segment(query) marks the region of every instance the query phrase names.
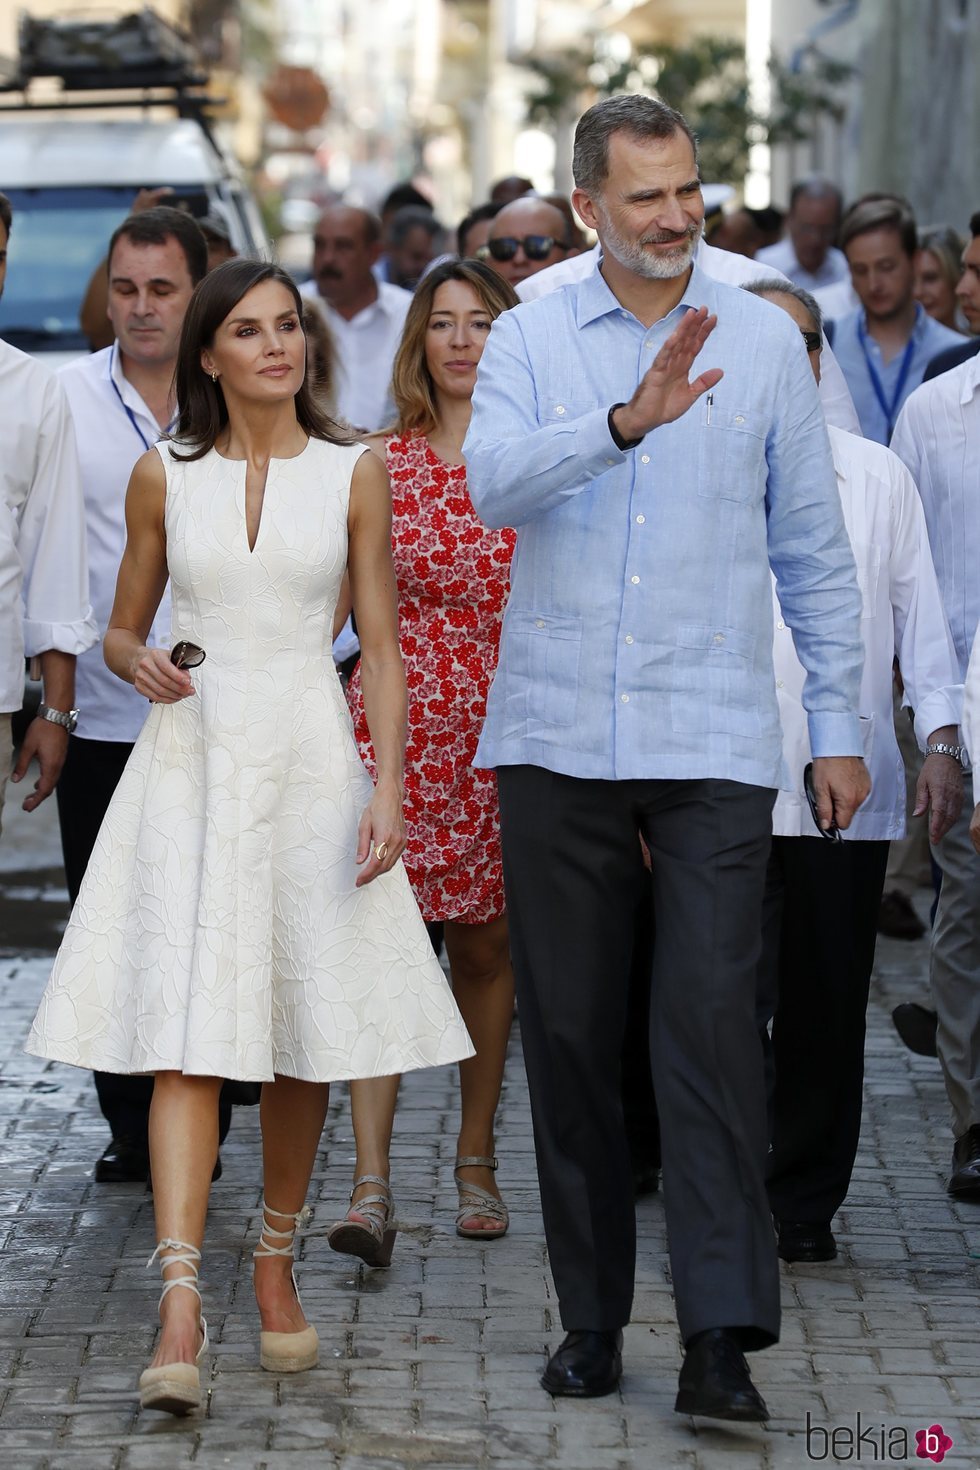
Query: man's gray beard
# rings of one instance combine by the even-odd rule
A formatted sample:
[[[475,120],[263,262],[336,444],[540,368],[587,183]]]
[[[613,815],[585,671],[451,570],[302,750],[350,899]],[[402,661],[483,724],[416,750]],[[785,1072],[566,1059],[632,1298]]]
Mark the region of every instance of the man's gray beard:
[[[700,238],[700,233],[695,234],[672,250],[654,255],[648,253],[642,244],[627,240],[616,230],[608,216],[604,215],[602,219],[603,248],[613,255],[622,266],[645,278],[663,280],[674,279],[684,274],[691,267]]]

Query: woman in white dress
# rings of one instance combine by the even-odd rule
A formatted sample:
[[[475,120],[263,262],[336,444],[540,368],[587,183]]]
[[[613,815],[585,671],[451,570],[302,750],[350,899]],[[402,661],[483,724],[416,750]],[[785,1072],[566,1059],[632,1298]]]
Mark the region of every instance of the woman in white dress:
[[[383,466],[318,410],[304,382],[305,349],[299,296],[290,278],[275,265],[236,260],[214,270],[197,289],[185,321],[177,372],[180,417],[174,443],[160,443],[136,464],[126,499],[128,538],[105,646],[106,663],[154,704],[105,820],[27,1046],[36,1055],[106,1071],[154,1074],[150,1146],[159,1257],[164,1275],[159,1346],[140,1382],[142,1405],[181,1414],[201,1403],[198,1360],[207,1343],[197,1279],[217,1137],[217,1100],[222,1078],[260,1081],[265,1199],[253,1280],[262,1324],[261,1366],[283,1373],[315,1364],[318,1337],[303,1315],[292,1275],[293,1237],[301,1217],[332,1080],[386,1075],[472,1056],[472,1047],[427,937],[401,863],[406,693],[398,642],[389,488]],[[376,788],[361,764],[330,650],[333,610],[347,570],[361,642],[365,702],[379,763]],[[173,653],[145,646],[146,637],[168,576],[173,596]]]

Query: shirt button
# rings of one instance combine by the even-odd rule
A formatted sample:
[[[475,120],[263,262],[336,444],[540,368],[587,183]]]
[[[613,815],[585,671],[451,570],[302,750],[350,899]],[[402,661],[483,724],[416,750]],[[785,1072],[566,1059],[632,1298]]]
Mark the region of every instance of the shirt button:
[[[555,412],[560,416],[565,415],[565,407],[560,404],[556,406]]]
[[[645,524],[645,516],[642,514],[638,514],[635,519],[637,524],[641,525]]]
[[[744,416],[740,415],[735,415],[734,421],[736,424],[740,424],[744,423]]]
[[[607,466],[615,466],[616,461],[612,459],[607,459],[606,462]]]
[[[780,679],[776,681],[776,688],[780,689],[784,688],[784,682]]]
[[[724,635],[720,633],[716,633],[713,637],[713,643],[718,645],[722,644],[725,640]]]
[[[641,462],[647,465],[650,461],[650,457],[647,453],[641,456]]]
[[[546,625],[544,620],[539,619],[535,621],[535,626],[540,629],[543,629]]]
[[[646,339],[643,345],[645,349],[650,349],[653,345],[652,339]]]
[[[634,639],[633,635],[626,635],[625,640],[626,644],[631,645],[634,643]]]
[[[635,575],[630,578],[632,585],[637,585],[641,582],[639,576]]]
[[[781,630],[785,629],[785,624],[784,620],[780,619],[777,622],[777,628]]]
[[[625,693],[620,696],[621,702],[625,704],[629,702],[629,695]]]

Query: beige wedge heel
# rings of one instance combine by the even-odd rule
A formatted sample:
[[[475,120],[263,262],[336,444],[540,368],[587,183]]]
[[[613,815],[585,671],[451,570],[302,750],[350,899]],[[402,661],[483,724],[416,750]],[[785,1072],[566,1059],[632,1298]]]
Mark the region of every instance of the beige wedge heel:
[[[202,1314],[200,1321],[202,1340],[195,1364],[180,1362],[145,1369],[139,1380],[140,1405],[144,1409],[153,1409],[181,1416],[200,1408],[202,1400],[199,1363],[208,1345],[207,1323]],[[201,1300],[198,1265],[201,1260],[201,1252],[188,1243],[164,1237],[157,1245],[146,1265],[150,1268],[159,1257],[162,1271],[173,1265],[186,1266],[190,1274],[164,1281],[160,1298],[161,1304],[169,1292],[179,1287],[190,1289]],[[173,1252],[164,1258],[163,1251]]]
[[[317,1367],[319,1342],[316,1328],[309,1325],[300,1331],[288,1333],[262,1330],[260,1336],[260,1364],[264,1370],[279,1374],[297,1373]],[[259,1242],[253,1254],[254,1259],[273,1257],[293,1258],[293,1243],[298,1228],[306,1223],[311,1216],[308,1207],[295,1214],[278,1211],[262,1200],[263,1224]],[[268,1215],[292,1221],[292,1227],[286,1230],[279,1230],[269,1226],[266,1219]],[[295,1272],[291,1272],[291,1278],[297,1301],[301,1305]],[[271,1244],[275,1240],[286,1242],[282,1245]]]

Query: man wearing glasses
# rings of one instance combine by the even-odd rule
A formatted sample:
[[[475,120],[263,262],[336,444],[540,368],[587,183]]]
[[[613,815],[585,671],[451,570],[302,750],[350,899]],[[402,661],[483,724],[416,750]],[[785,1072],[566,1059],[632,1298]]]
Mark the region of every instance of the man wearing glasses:
[[[532,275],[580,252],[568,242],[568,221],[555,205],[535,196],[526,196],[506,205],[492,221],[486,252],[486,262],[515,288]]]

